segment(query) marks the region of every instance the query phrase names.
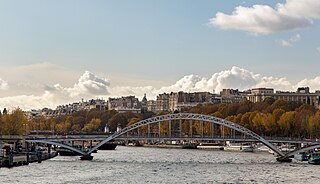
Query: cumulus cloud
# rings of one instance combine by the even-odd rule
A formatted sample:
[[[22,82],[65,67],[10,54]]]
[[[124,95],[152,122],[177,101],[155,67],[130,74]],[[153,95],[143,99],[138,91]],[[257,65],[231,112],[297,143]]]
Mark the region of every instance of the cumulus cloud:
[[[1,78],[0,79],[0,90],[7,90],[9,86],[7,81],[6,81]]]
[[[285,78],[281,78],[269,76],[264,76],[239,67],[234,66],[230,69],[214,73],[211,77],[203,77],[196,75],[186,75],[171,85],[156,88],[152,86],[137,86],[133,87],[129,86],[112,86],[109,80],[98,76],[87,71],[83,73],[75,84],[71,87],[65,87],[59,84],[52,85],[48,85],[42,93],[41,95],[18,95],[0,98],[0,108],[8,107],[6,108],[19,107],[25,110],[38,109],[45,107],[54,108],[58,105],[66,104],[79,101],[82,99],[90,99],[98,97],[108,98],[109,97],[116,97],[134,95],[141,99],[146,92],[148,99],[155,99],[158,94],[166,92],[166,93],[182,91],[189,92],[205,91],[219,93],[222,89],[229,88],[244,90],[259,87],[269,87],[278,90],[295,90],[295,88],[302,86],[310,86],[313,90],[320,89],[320,76],[313,79],[305,79],[295,84],[293,84]]]
[[[216,13],[216,14],[213,18],[209,19],[209,24],[223,29],[232,29],[245,31],[256,34],[267,34],[271,33],[297,29],[309,27],[313,25],[313,20],[320,18],[320,0],[286,0],[285,4],[278,3],[275,8],[273,8],[267,5],[254,5],[251,7],[247,7],[239,6],[235,8],[231,15],[226,14],[221,12]]]
[[[43,94],[39,95],[19,95],[8,97],[4,97],[0,98],[0,106],[5,107],[19,107],[23,109],[36,109],[46,107],[54,108],[58,105],[78,101],[82,98],[86,99],[93,98],[101,96],[105,96],[109,94],[109,88],[110,84],[108,79],[101,78],[87,71],[79,78],[78,83],[75,83],[73,87],[64,87],[60,84],[56,84],[52,86],[46,86]]]
[[[296,87],[307,86],[311,88],[311,89],[315,89],[320,90],[320,76],[318,76],[312,79],[304,79],[297,83]]]
[[[201,91],[207,91],[211,92],[214,91],[217,93],[226,88],[234,88],[242,90],[254,87],[272,87],[277,89],[286,90],[292,89],[292,85],[286,78],[264,77],[258,74],[256,74],[245,69],[234,66],[229,70],[218,72],[213,74],[210,78],[200,77],[196,75],[188,75],[184,77],[179,80],[174,84],[170,86],[163,87],[156,91],[159,93],[164,92],[168,92],[175,91],[173,92],[182,91],[190,92]]]

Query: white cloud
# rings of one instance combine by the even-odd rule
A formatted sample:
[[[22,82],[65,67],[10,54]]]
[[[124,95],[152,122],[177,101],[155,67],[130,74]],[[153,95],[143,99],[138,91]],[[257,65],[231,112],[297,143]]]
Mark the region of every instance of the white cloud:
[[[40,95],[20,95],[5,97],[0,98],[0,107],[6,107],[10,108],[15,107],[19,107],[23,109],[36,109],[45,107],[54,108],[58,105],[73,102],[78,101],[82,98],[86,99],[98,97],[105,96],[109,94],[109,87],[110,83],[109,83],[108,79],[98,77],[91,73],[87,71],[79,78],[77,83],[72,87],[64,87],[59,84],[56,84],[52,86],[47,86],[44,92]]]
[[[316,90],[320,90],[320,76],[318,76],[312,79],[304,79],[297,83],[296,87],[302,87],[300,86],[304,87],[302,86],[310,87],[312,89]]]
[[[110,84],[108,79],[102,78],[98,78],[100,77],[96,76],[88,71],[87,71],[79,78],[78,83],[75,84],[73,88],[68,88],[64,89],[67,90],[70,94],[71,97],[75,97],[84,95],[88,94],[101,95],[105,95],[109,94],[109,88]],[[61,88],[59,85],[55,85],[55,87],[61,89]]]
[[[7,81],[4,80],[0,78],[0,90],[7,90],[9,86]]]
[[[46,62],[31,64],[16,66],[6,66],[0,67],[0,73],[1,77],[5,76],[5,79],[10,82],[10,90],[3,91],[0,95],[0,97],[12,96],[21,95],[43,95],[43,88],[48,85],[52,86],[57,83],[58,83],[64,86],[70,86],[74,84],[74,81],[78,79],[78,76],[82,74],[78,72],[71,71],[61,66],[53,64]]]
[[[317,50],[320,54],[320,47],[317,47]]]
[[[281,46],[286,47],[292,47],[293,45],[288,41],[284,40],[280,40],[279,43]]]
[[[265,5],[254,5],[251,7],[247,7],[239,6],[235,8],[231,15],[226,14],[221,12],[216,13],[215,17],[209,19],[209,24],[223,29],[232,29],[245,31],[256,34],[267,34],[271,33],[297,29],[302,28],[309,27],[313,25],[313,19],[320,19],[320,0],[287,0],[284,4],[279,3],[275,8]]]
[[[269,76],[263,76],[242,68],[234,66],[230,69],[215,73],[210,77],[201,77],[197,75],[188,75],[183,77],[171,85],[158,88],[151,86],[138,86],[134,87],[126,86],[116,86],[112,87],[108,79],[97,76],[87,71],[84,73],[72,87],[65,87],[59,84],[48,86],[45,89],[40,95],[16,95],[0,98],[0,108],[8,107],[7,108],[19,107],[26,110],[33,109],[37,109],[45,107],[54,108],[58,105],[79,101],[82,99],[90,99],[98,97],[116,97],[132,95],[142,98],[145,92],[147,95],[148,99],[155,99],[159,93],[185,91],[185,92],[206,91],[219,93],[223,88],[230,88],[242,90],[258,87],[269,87],[278,90],[289,90],[291,91],[300,86],[310,86],[313,90],[320,89],[320,76],[313,79],[305,79],[295,84],[293,84],[285,78],[281,78]]]
[[[174,91],[172,92],[184,91],[188,92],[203,91],[208,91],[210,92],[215,91],[216,93],[220,92],[223,88],[234,88],[242,90],[254,87],[272,87],[283,90],[287,90],[292,89],[292,85],[287,79],[283,78],[267,77],[263,77],[259,74],[255,74],[245,69],[233,66],[230,70],[221,71],[213,74],[210,78],[200,77],[196,75],[189,75],[185,76],[179,80],[174,84],[170,86],[163,87],[153,93],[155,94]]]
[[[300,34],[296,34],[296,35],[287,40],[279,40],[278,42],[281,46],[286,47],[292,47],[294,43],[295,43],[301,40],[301,38]]]
[[[301,35],[300,34],[296,34],[296,35],[290,38],[289,40],[292,44],[293,43],[297,42],[301,40]]]

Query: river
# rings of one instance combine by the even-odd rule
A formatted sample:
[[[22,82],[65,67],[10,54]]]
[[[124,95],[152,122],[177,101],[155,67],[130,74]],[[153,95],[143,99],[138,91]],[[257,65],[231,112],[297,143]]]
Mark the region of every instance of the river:
[[[59,156],[41,163],[33,163],[27,166],[14,167],[10,169],[6,168],[0,168],[0,183],[21,183],[25,184],[32,183],[63,183],[67,184],[90,183],[188,183],[320,183],[320,166],[310,165],[305,162],[294,161],[291,163],[278,163],[273,155],[266,153],[251,153],[205,150],[170,149],[158,148],[130,147],[118,146],[116,150],[112,151],[98,151],[94,156],[93,161],[82,161],[77,157],[65,157]]]

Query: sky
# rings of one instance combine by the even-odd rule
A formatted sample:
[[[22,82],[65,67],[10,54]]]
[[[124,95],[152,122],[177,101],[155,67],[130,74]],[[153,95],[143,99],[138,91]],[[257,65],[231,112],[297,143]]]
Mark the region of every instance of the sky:
[[[158,93],[177,91],[207,91],[217,93],[224,88],[231,88],[243,90],[258,87],[271,87],[277,90],[286,90],[295,91],[297,87],[308,86],[314,91],[320,89],[320,0],[271,0],[267,1],[257,0],[230,0],[226,1],[210,0],[193,1],[189,0],[141,0],[137,1],[127,0],[97,0],[93,1],[77,0],[31,0],[27,1],[7,0],[0,0],[0,109],[7,108],[12,109],[17,107],[27,110],[48,107],[54,109],[57,105],[80,101],[81,99],[104,98],[134,95],[140,98],[146,93],[148,99],[154,99]]]

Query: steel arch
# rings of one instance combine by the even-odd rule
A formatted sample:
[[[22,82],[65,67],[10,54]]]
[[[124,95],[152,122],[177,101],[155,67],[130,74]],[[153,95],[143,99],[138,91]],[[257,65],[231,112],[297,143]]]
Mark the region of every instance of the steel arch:
[[[291,152],[286,155],[288,157],[292,156],[301,152],[304,152],[318,148],[320,148],[320,144],[315,144],[317,145],[313,145],[302,148]]]
[[[41,143],[54,145],[62,147],[76,152],[81,154],[82,155],[86,155],[86,153],[80,150],[68,145],[56,142],[43,140],[26,140],[26,142]]]
[[[130,131],[146,125],[152,124],[164,121],[175,120],[181,120],[179,119],[188,120],[195,120],[207,122],[224,126],[228,127],[232,129],[250,136],[259,141],[268,147],[279,155],[285,157],[285,154],[279,150],[279,149],[269,142],[262,137],[252,131],[237,124],[223,119],[212,116],[200,114],[186,113],[179,113],[175,114],[169,114],[160,116],[152,117],[148,119],[142,120],[136,123],[126,127],[120,131],[115,133],[104,140],[88,151],[86,154],[90,154],[101,146],[109,141],[114,139]]]

